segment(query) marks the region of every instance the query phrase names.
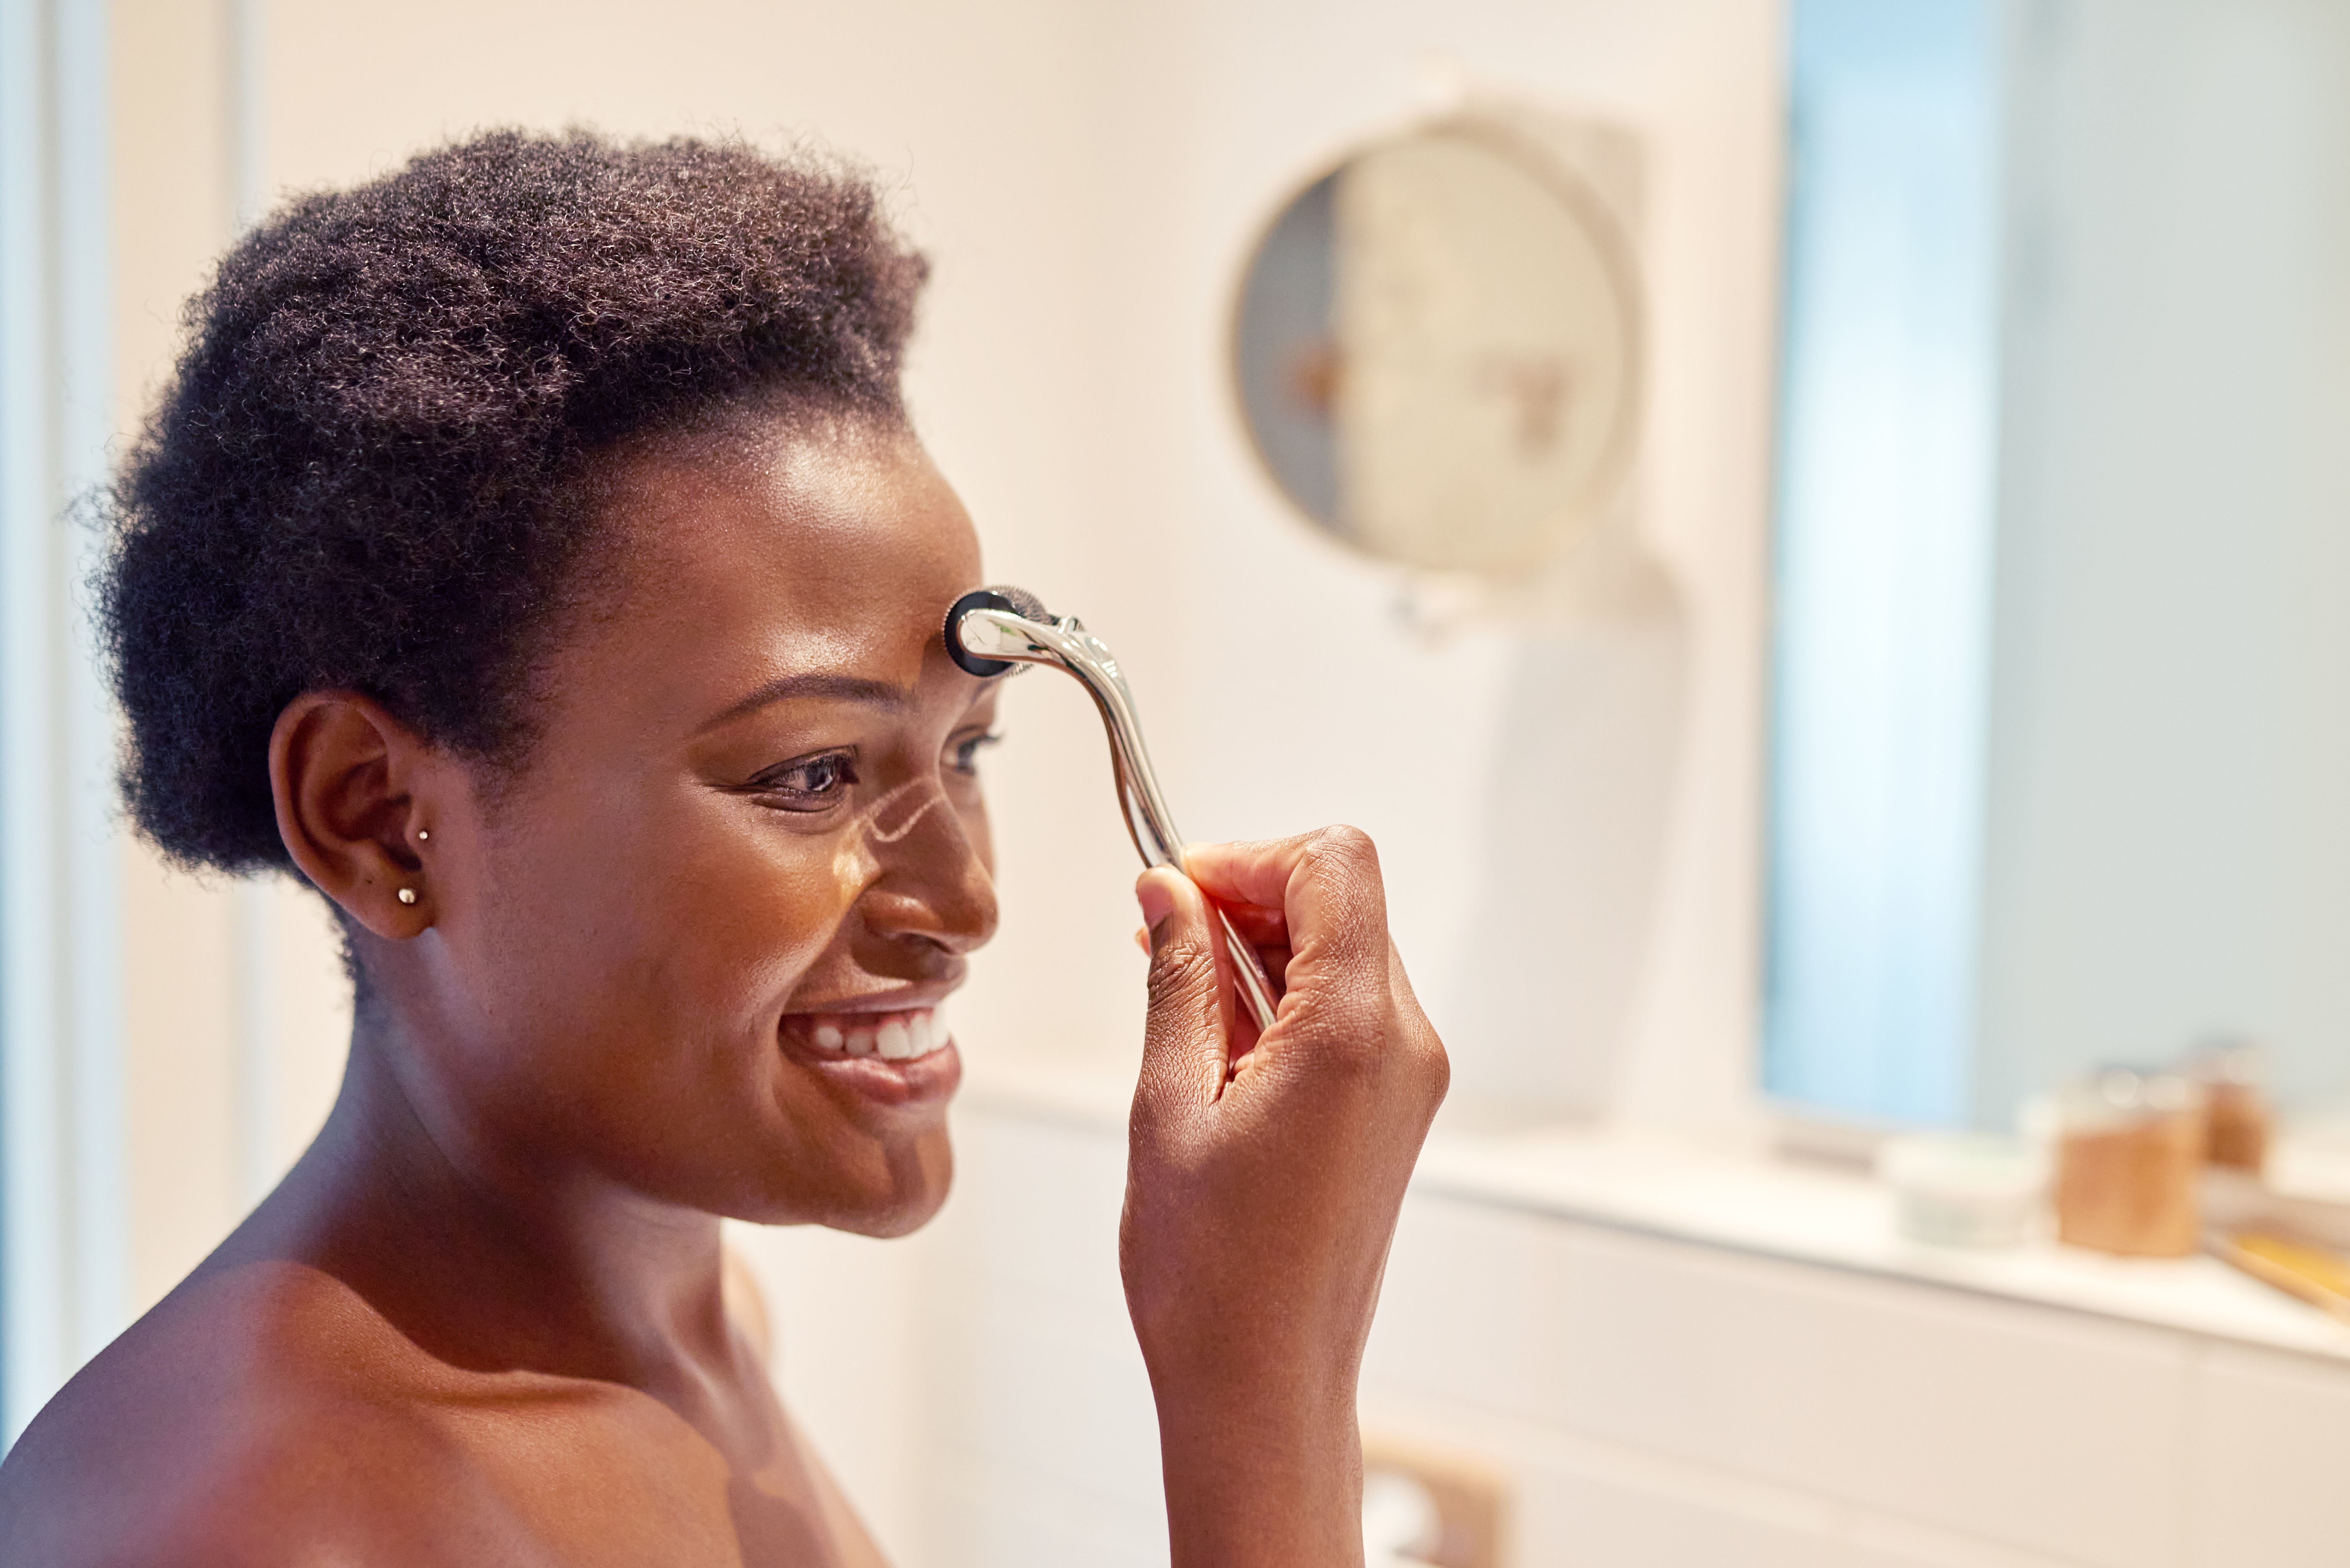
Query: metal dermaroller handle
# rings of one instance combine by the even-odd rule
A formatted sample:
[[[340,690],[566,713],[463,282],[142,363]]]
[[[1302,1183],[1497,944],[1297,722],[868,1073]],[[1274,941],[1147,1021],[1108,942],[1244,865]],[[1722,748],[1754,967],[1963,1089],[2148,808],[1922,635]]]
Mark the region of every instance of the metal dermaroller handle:
[[[963,669],[983,676],[1000,675],[1017,663],[1056,666],[1079,680],[1092,697],[1108,733],[1116,784],[1130,836],[1146,866],[1182,868],[1182,845],[1150,763],[1129,689],[1110,649],[1072,617],[1055,619],[1030,594],[1000,587],[964,596],[949,610],[944,633],[948,651]],[[1253,946],[1242,936],[1223,909],[1211,903],[1243,997],[1261,1032],[1274,1021],[1273,985]]]

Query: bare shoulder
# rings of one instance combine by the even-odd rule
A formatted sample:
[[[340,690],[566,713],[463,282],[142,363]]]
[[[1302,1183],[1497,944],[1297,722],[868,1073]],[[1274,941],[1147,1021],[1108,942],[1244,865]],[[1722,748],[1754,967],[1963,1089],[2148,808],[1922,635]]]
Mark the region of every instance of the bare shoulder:
[[[295,1264],[269,1263],[194,1277],[99,1355],[45,1408],[0,1464],[0,1561],[78,1568],[84,1564],[258,1564],[329,1560],[357,1563],[478,1560],[528,1563],[537,1555],[459,1445],[432,1417],[427,1386],[400,1397],[402,1343],[331,1277]]]

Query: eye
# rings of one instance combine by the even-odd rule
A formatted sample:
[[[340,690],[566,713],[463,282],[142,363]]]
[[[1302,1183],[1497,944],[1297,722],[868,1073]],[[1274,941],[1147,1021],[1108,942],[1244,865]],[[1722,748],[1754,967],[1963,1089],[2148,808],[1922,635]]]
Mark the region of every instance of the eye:
[[[949,767],[958,774],[972,775],[977,773],[977,753],[984,748],[998,743],[1003,738],[998,732],[983,732],[957,738],[950,742],[947,753]]]
[[[858,781],[853,753],[835,752],[793,761],[760,775],[751,788],[780,809],[796,812],[821,812],[838,803]]]

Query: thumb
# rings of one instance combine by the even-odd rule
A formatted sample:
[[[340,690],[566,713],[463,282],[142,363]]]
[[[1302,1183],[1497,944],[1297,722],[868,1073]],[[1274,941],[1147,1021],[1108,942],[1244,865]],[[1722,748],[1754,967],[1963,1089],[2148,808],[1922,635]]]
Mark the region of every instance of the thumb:
[[[1150,958],[1143,1057],[1136,1106],[1137,1121],[1183,1118],[1216,1101],[1226,1081],[1228,1033],[1214,926],[1204,896],[1188,877],[1167,867],[1145,871],[1135,889],[1149,937]]]

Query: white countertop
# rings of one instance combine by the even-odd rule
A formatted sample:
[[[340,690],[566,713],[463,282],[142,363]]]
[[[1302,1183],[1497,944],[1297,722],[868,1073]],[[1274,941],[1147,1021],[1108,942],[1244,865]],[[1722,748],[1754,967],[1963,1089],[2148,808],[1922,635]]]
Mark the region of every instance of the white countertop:
[[[1994,1295],[2282,1350],[2350,1362],[2350,1326],[2262,1285],[2212,1258],[2144,1260],[2114,1258],[2041,1240],[2015,1249],[1981,1251],[1922,1245],[1898,1235],[1889,1190],[1866,1176],[1637,1129],[1565,1126],[1498,1133],[1454,1132],[1440,1122],[1415,1176],[1415,1191],[1631,1230],[1700,1244]],[[1123,1128],[1133,1079],[1094,1062],[1009,1061],[1000,1057],[969,1065],[967,1095],[975,1106],[1107,1129]]]

